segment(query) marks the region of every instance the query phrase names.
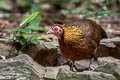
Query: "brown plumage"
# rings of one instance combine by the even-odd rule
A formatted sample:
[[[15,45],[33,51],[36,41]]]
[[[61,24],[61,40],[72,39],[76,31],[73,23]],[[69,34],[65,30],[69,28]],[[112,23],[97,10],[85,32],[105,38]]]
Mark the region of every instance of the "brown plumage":
[[[102,27],[98,25],[93,21],[86,19],[82,19],[75,22],[70,23],[72,24],[65,25],[57,24],[52,27],[48,32],[49,33],[55,34],[58,37],[60,49],[64,56],[69,59],[73,61],[77,61],[82,59],[89,58],[92,56],[94,56],[95,50],[99,45],[100,41],[102,38],[106,38],[107,37],[105,32],[102,28]]]

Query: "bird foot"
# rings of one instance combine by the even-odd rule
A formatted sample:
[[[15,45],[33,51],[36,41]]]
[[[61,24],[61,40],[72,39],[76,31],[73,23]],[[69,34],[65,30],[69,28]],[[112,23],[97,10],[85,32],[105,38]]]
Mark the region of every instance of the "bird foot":
[[[77,69],[74,67],[69,69],[72,70],[70,71],[77,72]]]

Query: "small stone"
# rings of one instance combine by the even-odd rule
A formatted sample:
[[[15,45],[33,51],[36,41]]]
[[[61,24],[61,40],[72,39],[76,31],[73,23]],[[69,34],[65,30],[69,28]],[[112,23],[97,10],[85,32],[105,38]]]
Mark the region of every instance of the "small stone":
[[[78,71],[88,70],[90,62],[90,60],[88,59],[82,59],[84,60],[77,61],[76,60],[74,64],[75,66],[75,67],[77,70]],[[97,61],[93,61],[92,65],[91,63],[91,68],[93,69],[97,67],[98,65]]]
[[[62,68],[58,75],[56,80],[116,80],[116,79],[112,74],[108,74],[101,72],[94,72],[90,71],[80,72],[75,72],[67,71],[63,69]]]
[[[70,67],[67,65],[63,65],[65,66],[53,67],[46,67],[46,68],[45,72],[46,70],[44,77],[44,78],[51,79],[56,79],[58,73],[61,68],[63,69],[70,70]]]
[[[89,59],[85,59],[83,60],[77,61],[76,60],[74,64],[78,72],[79,71],[85,70],[89,68],[89,63],[90,63]]]

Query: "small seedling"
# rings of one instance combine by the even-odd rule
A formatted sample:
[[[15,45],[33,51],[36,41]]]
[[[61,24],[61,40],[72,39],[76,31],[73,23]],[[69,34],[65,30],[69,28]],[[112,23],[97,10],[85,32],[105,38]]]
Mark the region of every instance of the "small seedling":
[[[25,47],[30,44],[35,44],[36,45],[40,43],[40,41],[39,43],[36,39],[39,37],[42,39],[49,41],[50,41],[50,39],[46,37],[45,38],[42,34],[38,34],[32,35],[33,30],[34,31],[42,31],[46,30],[42,27],[37,26],[36,24],[40,23],[39,20],[39,18],[37,17],[40,12],[40,10],[37,11],[24,18],[21,22],[18,28],[10,33],[11,35],[12,33],[13,37],[11,40],[10,38],[8,42],[12,42],[13,43],[17,42],[21,44],[19,45],[22,45],[22,48],[18,50],[21,50],[20,51]],[[37,19],[36,22],[33,20]],[[31,34],[31,36],[29,35],[27,34]],[[28,26],[25,25],[29,24],[28,25]],[[19,51],[16,52],[18,53]]]

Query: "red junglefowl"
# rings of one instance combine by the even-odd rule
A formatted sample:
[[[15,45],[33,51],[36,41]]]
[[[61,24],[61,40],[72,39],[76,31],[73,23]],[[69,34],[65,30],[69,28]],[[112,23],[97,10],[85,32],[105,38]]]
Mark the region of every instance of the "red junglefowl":
[[[89,67],[90,69],[90,64],[91,64],[94,58],[94,54],[96,50],[96,49],[99,45],[100,41],[102,38],[106,38],[107,36],[105,32],[102,27],[94,22],[94,21],[86,19],[81,19],[77,21],[67,25],[56,24],[51,27],[48,31],[47,33],[56,35],[58,38],[60,49],[64,56],[69,59],[73,61],[73,62],[76,61],[87,58],[90,58],[90,62]],[[73,67],[73,63],[71,66],[71,71]]]

